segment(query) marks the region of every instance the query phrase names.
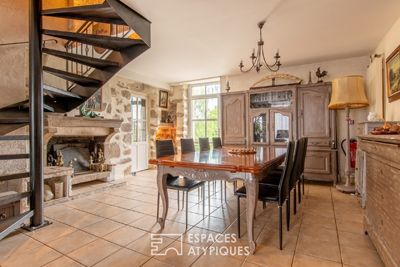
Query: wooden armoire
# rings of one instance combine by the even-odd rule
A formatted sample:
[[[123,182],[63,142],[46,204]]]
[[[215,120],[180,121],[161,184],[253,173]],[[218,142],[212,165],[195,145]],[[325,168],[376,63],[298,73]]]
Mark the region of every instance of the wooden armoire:
[[[303,85],[290,85],[270,87],[262,87],[239,92],[225,93],[221,95],[222,123],[222,139],[224,145],[273,146],[284,147],[287,140],[293,140],[303,137],[308,137],[308,145],[305,166],[305,177],[309,180],[329,181],[336,183],[337,179],[337,144],[335,111],[328,109],[331,90],[331,83],[319,83]]]

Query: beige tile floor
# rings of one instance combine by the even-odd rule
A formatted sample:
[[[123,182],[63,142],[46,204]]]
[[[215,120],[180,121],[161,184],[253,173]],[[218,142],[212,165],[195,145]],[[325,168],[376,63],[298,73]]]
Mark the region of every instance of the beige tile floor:
[[[159,229],[155,219],[157,191],[155,181],[156,171],[149,170],[129,179],[127,185],[100,193],[46,208],[45,215],[53,224],[45,228],[32,232],[18,231],[0,242],[0,266],[32,267],[37,266],[147,266],[238,266],[255,267],[259,266],[278,267],[311,267],[315,266],[326,267],[378,267],[383,265],[368,237],[363,233],[362,222],[363,211],[354,197],[340,193],[330,186],[307,184],[305,194],[296,216],[292,215],[290,232],[284,231],[284,248],[281,252],[278,248],[277,207],[271,203],[265,210],[258,204],[255,232],[258,246],[255,254],[247,256],[236,252],[247,246],[244,213],[242,221],[243,236],[235,243],[223,243],[218,233],[236,234],[236,200],[229,186],[226,202],[221,203],[219,181],[216,192],[211,190],[211,215],[202,216],[202,205],[198,201],[197,190],[189,195],[189,229],[182,237],[183,256],[178,256],[170,249],[182,247],[179,236],[163,237],[158,248],[160,252],[169,251],[164,255],[151,255],[151,233],[158,233]],[[170,209],[164,233],[185,233],[185,212],[177,210],[176,192],[170,191]],[[203,235],[211,238],[197,242],[190,237],[194,234]],[[215,251],[225,253],[227,249],[234,253],[230,256],[216,255]],[[245,198],[241,204],[245,213]],[[195,248],[200,253],[189,253]]]

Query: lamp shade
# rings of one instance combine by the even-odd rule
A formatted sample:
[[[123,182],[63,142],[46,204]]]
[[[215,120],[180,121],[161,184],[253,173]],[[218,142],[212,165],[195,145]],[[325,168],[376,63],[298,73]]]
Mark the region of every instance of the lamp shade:
[[[364,80],[363,76],[356,75],[352,76],[348,76],[332,80],[332,94],[330,103],[328,107],[331,109],[343,109],[348,108],[352,109],[365,107],[368,106],[368,101],[365,92],[364,84]]]

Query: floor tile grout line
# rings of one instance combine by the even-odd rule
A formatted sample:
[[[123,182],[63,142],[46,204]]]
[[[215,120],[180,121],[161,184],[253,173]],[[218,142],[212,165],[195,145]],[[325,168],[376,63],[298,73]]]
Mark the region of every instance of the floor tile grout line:
[[[299,227],[299,231],[297,235],[295,248],[293,252],[292,263],[291,261],[291,266],[294,266],[294,261],[296,254],[298,243],[300,236],[301,228],[303,223],[304,215],[304,206],[306,202],[306,198],[308,194],[304,193],[302,197],[301,214],[300,222]],[[295,196],[295,201],[297,201],[297,196]],[[301,194],[300,190],[299,193],[300,194]],[[308,189],[308,184],[307,187]]]
[[[342,267],[344,264],[342,256],[342,251],[340,242],[339,231],[337,224],[336,213],[335,207],[333,194],[332,191],[332,187],[330,187],[330,193],[332,206],[333,208],[333,212],[335,224],[336,228],[337,240],[339,248],[340,262],[341,260]]]

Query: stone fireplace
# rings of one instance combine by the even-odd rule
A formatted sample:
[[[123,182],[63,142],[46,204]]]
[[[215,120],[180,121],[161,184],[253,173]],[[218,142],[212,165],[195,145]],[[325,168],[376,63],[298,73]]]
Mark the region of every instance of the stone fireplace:
[[[110,153],[110,146],[109,141],[119,130],[123,120],[96,118],[74,117],[70,117],[59,115],[47,115],[45,122],[45,146],[48,165],[51,166],[59,165],[57,166],[73,167],[74,173],[71,181],[71,185],[87,182],[95,180],[111,181],[115,180],[114,165],[110,164],[112,160],[112,153]]]

